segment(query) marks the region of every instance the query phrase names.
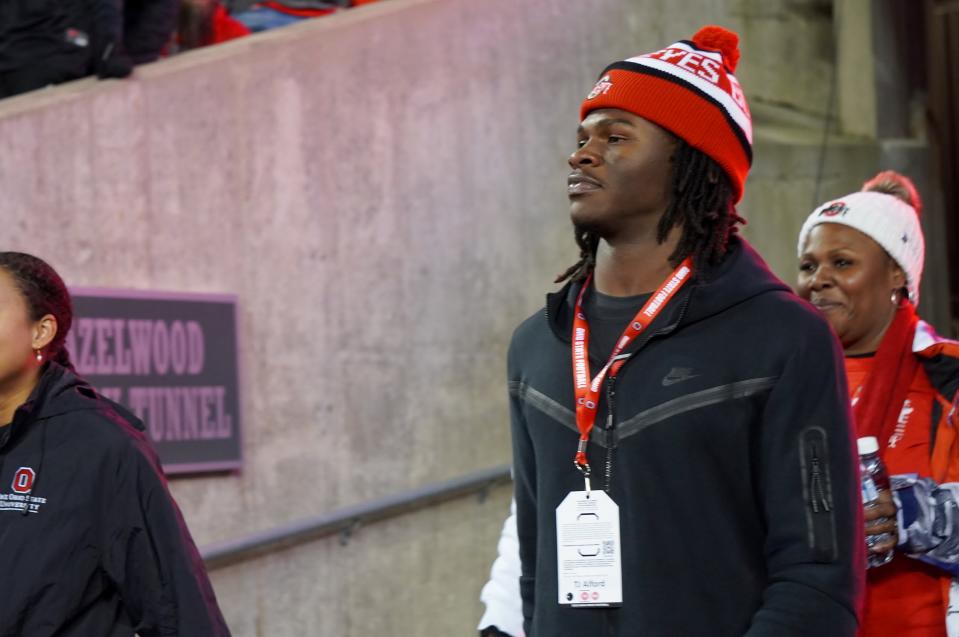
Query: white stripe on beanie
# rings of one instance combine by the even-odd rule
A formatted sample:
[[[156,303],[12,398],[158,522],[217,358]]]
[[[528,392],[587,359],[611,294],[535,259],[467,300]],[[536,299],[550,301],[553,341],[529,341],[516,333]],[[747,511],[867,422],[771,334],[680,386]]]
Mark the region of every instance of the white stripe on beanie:
[[[892,257],[905,273],[910,299],[917,304],[924,263],[925,246],[923,234],[917,213],[914,208],[895,196],[877,192],[856,192],[823,204],[811,213],[803,225],[799,235],[797,254],[801,257],[810,233],[815,226],[825,223],[834,223],[849,226],[872,238]]]
[[[720,53],[699,49],[681,41],[673,44],[659,51],[630,58],[625,61],[645,66],[670,75],[691,85],[720,104],[729,116],[741,129],[750,145],[753,140],[751,117],[744,98],[740,104],[735,100],[731,91],[735,91],[738,96],[742,94],[738,81],[732,73],[722,67],[723,59]],[[716,64],[713,79],[701,69],[698,74],[681,63],[688,58],[679,58],[678,62],[671,59],[663,60],[652,56],[667,54],[670,48],[713,60]]]

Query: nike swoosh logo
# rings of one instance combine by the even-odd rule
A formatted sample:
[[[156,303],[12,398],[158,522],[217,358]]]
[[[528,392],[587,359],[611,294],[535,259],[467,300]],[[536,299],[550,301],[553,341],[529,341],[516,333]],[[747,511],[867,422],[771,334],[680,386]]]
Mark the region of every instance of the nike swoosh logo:
[[[698,374],[683,373],[679,373],[674,370],[670,372],[667,376],[662,379],[662,386],[670,386],[683,381],[698,377]]]

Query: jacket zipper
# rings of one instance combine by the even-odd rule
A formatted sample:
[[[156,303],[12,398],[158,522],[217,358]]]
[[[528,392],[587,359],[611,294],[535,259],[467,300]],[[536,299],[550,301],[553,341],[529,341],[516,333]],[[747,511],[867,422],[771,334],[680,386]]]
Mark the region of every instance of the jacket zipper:
[[[829,467],[824,463],[823,456],[828,457],[828,439],[824,431],[818,427],[809,427],[801,433],[801,453],[804,496],[806,501],[806,508],[809,542],[813,558],[816,562],[829,563],[836,559],[837,551],[833,505],[831,495]]]
[[[612,457],[614,442],[614,397],[615,393],[614,386],[616,377],[614,376],[609,378],[606,384],[608,412],[605,435],[606,442],[605,481],[605,490],[608,494],[611,488],[612,466]]]
[[[810,485],[813,513],[819,513],[821,508],[823,512],[830,512],[832,509],[824,490],[821,472],[821,462],[818,453],[817,447],[814,442],[811,446],[812,457],[811,460],[811,468]]]
[[[615,423],[614,418],[614,392],[615,377],[609,377],[606,382],[608,412],[605,435],[606,447],[607,447],[604,472],[605,481],[604,490],[609,493],[611,484],[612,468],[612,452],[614,444]],[[624,363],[620,370],[653,338],[671,333],[680,324],[685,315],[692,292],[691,288],[683,298],[676,321],[653,333],[646,334],[639,344]],[[544,309],[544,313],[547,324],[554,333],[564,342],[570,342],[568,338],[563,337],[554,329],[549,312],[549,304],[547,303]],[[591,358],[591,362],[598,362]]]
[[[616,376],[610,376],[606,381],[608,413],[605,436],[606,443],[605,482],[605,490],[608,494],[611,488],[612,466],[612,459],[614,444],[615,423],[614,418],[614,398],[615,392],[614,388]],[[618,371],[621,373],[625,367],[642,348],[653,338],[671,333],[681,322],[684,317],[691,295],[691,289],[684,297],[676,320],[670,324],[655,332],[647,334],[642,340],[638,341],[638,345],[624,362]]]

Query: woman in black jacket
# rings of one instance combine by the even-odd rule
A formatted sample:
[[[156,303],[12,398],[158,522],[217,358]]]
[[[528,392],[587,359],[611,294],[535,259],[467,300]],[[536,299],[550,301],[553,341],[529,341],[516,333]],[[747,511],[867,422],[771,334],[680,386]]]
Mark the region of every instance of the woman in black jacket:
[[[179,510],[168,491],[160,465],[140,423],[129,411],[101,396],[73,372],[64,343],[72,321],[72,302],[63,281],[49,265],[32,255],[0,251],[0,536],[5,550],[0,551],[0,589],[5,593],[0,609],[0,637],[80,637],[229,636],[198,553]]]

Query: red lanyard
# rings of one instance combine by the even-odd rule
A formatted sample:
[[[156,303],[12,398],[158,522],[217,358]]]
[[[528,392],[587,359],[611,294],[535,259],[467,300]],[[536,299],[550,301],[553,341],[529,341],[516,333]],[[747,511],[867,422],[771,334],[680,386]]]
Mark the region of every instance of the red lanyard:
[[[651,296],[626,328],[614,347],[607,363],[590,382],[590,370],[588,354],[589,327],[581,305],[590,282],[591,276],[584,282],[576,301],[573,325],[572,355],[577,427],[581,435],[574,463],[588,478],[590,470],[585,454],[590,433],[595,423],[600,390],[606,376],[615,377],[626,359],[616,360],[626,347],[651,324],[661,311],[691,277],[692,271],[692,259],[688,256]]]

